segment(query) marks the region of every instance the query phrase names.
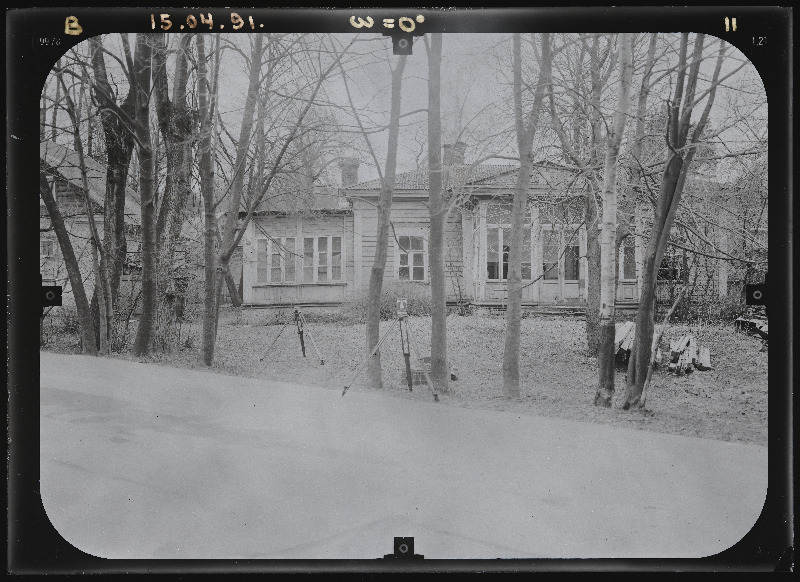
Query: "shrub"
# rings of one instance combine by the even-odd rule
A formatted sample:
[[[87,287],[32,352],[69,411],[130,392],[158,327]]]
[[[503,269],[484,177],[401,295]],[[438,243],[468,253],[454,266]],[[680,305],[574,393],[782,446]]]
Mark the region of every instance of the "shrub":
[[[397,315],[397,307],[396,302],[398,298],[406,298],[408,316],[429,316],[431,312],[431,305],[430,286],[426,284],[407,282],[389,282],[384,284],[381,295],[380,312],[381,321],[395,319]],[[352,323],[365,323],[368,304],[368,292],[365,290],[342,304],[339,313],[340,321]]]

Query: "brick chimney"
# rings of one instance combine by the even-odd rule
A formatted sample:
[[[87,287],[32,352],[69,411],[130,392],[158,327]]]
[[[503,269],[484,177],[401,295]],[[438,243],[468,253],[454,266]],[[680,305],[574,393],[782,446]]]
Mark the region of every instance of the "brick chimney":
[[[454,144],[443,144],[443,158],[442,162],[444,166],[459,165],[464,165],[464,156],[467,145],[466,143],[459,141]]]
[[[346,188],[355,184],[358,183],[358,175],[359,161],[354,158],[343,158],[339,161],[339,165],[341,172],[341,184],[342,188]]]

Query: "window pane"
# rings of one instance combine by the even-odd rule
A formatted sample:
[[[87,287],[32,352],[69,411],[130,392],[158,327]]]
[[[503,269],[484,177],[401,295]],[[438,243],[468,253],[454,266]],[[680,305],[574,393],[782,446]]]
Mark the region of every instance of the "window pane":
[[[284,256],[284,281],[291,282],[295,281],[295,254],[296,250],[294,238],[287,238],[284,245],[285,249]]]
[[[424,266],[424,258],[423,253],[413,253],[413,265],[416,266]]]
[[[267,262],[267,250],[268,240],[264,239],[259,239],[257,242],[257,258],[258,262]]]
[[[408,266],[408,254],[402,252],[399,256],[399,265],[402,266]]]
[[[423,281],[424,279],[424,267],[413,267],[413,280],[418,281]]]
[[[576,245],[571,245],[567,247],[564,257],[565,273],[565,280],[575,281],[579,279],[579,247]]]
[[[318,238],[318,250],[320,253],[325,252],[327,251],[328,241],[327,237],[322,237]]]
[[[399,244],[401,252],[405,252],[409,250],[410,250],[410,243],[409,238],[411,237],[405,236],[400,236],[398,240],[399,240]]]
[[[399,269],[399,279],[402,280],[408,280],[409,278],[409,267],[407,266],[401,266]]]
[[[314,238],[308,237],[303,240],[304,253],[303,251],[303,279],[305,283],[313,283],[313,265],[314,243]]]
[[[558,262],[543,262],[543,271],[544,275],[543,279],[548,280],[558,280]]]
[[[410,237],[411,239],[411,250],[417,250],[421,251],[424,249],[423,244],[423,238],[421,237]]]
[[[268,252],[268,239],[259,239],[257,242],[257,283],[264,283],[268,282],[269,259]]]
[[[532,271],[531,264],[532,263],[528,262],[526,263],[522,263],[522,279],[527,280],[531,280],[532,278]]]
[[[342,265],[341,242],[341,237],[332,237],[331,269],[331,280],[338,281],[342,279]]]
[[[487,278],[495,280],[499,278],[499,230],[495,227],[487,228]]]
[[[502,244],[503,252],[502,260],[503,264],[502,267],[503,279],[508,279],[508,264],[510,251],[511,237],[511,228],[503,228],[502,236],[503,236]]]
[[[623,279],[636,279],[635,248],[632,240],[631,244],[628,244],[623,247]]]

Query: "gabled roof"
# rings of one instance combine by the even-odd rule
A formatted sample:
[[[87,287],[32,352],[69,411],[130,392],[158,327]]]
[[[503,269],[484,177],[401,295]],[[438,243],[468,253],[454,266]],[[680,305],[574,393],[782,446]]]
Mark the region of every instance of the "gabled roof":
[[[82,190],[83,184],[79,153],[63,145],[50,141],[42,141],[40,145],[40,158],[50,170],[56,173],[77,189]],[[107,167],[89,157],[84,155],[84,165],[86,169],[90,200],[103,207],[105,198]],[[139,224],[141,215],[139,194],[126,187],[126,196],[125,215],[127,221]]]
[[[461,165],[451,167],[447,173],[445,189],[466,187],[471,188],[501,188],[506,189],[515,187],[517,182],[519,166],[507,164],[480,164],[475,166]],[[547,188],[566,187],[570,185],[581,186],[582,182],[575,179],[579,176],[576,171],[549,163],[544,162],[535,164],[530,185]],[[429,189],[428,169],[399,173],[395,179],[395,191],[424,191]],[[381,185],[379,178],[353,185],[344,189],[347,194],[356,191],[380,191]]]

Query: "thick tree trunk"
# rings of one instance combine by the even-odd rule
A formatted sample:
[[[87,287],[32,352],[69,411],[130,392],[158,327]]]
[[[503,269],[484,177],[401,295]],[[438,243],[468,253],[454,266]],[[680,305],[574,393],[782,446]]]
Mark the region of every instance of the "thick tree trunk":
[[[600,332],[600,343],[598,355],[599,373],[599,382],[593,404],[610,407],[614,392],[615,360],[614,348],[615,344],[615,302],[617,275],[617,183],[617,166],[620,146],[628,113],[632,70],[632,37],[630,33],[622,33],[619,37],[619,57],[620,77],[616,111],[614,117],[605,157],[602,199],[603,203],[603,215],[600,245],[601,249]]]
[[[63,218],[42,167],[40,174],[39,191],[48,213],[52,225],[56,235],[69,278],[76,306],[81,332],[81,343],[82,353],[97,356],[98,352],[90,308],[79,267]]]
[[[152,38],[145,34],[138,34],[134,64],[134,77],[136,96],[136,132],[139,144],[138,150],[139,170],[139,190],[141,203],[142,255],[142,310],[132,351],[133,355],[139,357],[146,354],[151,350],[153,330],[155,315],[156,277],[156,251],[155,222],[156,218],[155,199],[155,187],[153,171],[153,156],[150,133],[149,101],[152,65]]]
[[[503,363],[503,392],[506,398],[520,397],[519,349],[520,345],[521,320],[523,239],[526,225],[524,224],[528,201],[528,193],[533,165],[532,149],[544,97],[551,82],[552,55],[550,33],[541,34],[542,44],[538,78],[535,87],[534,100],[526,120],[523,115],[522,100],[522,81],[521,40],[519,34],[513,36],[513,63],[515,118],[520,166],[513,198],[511,245],[508,262],[506,328]]]
[[[397,64],[392,73],[391,97],[389,131],[386,162],[378,209],[378,221],[376,237],[376,253],[371,271],[368,292],[368,302],[366,322],[366,353],[368,357],[380,340],[380,310],[381,294],[389,242],[391,205],[395,182],[400,116],[402,78],[407,56],[399,56]],[[370,358],[367,367],[367,380],[373,388],[383,388],[380,350]]]
[[[429,244],[429,261],[432,301],[431,360],[431,378],[437,392],[445,393],[449,391],[449,371],[447,363],[446,324],[447,311],[446,302],[446,274],[444,253],[447,210],[443,195],[443,181],[441,133],[441,83],[442,33],[431,34],[430,52],[428,58],[429,67],[428,86],[428,150],[430,227]]]

